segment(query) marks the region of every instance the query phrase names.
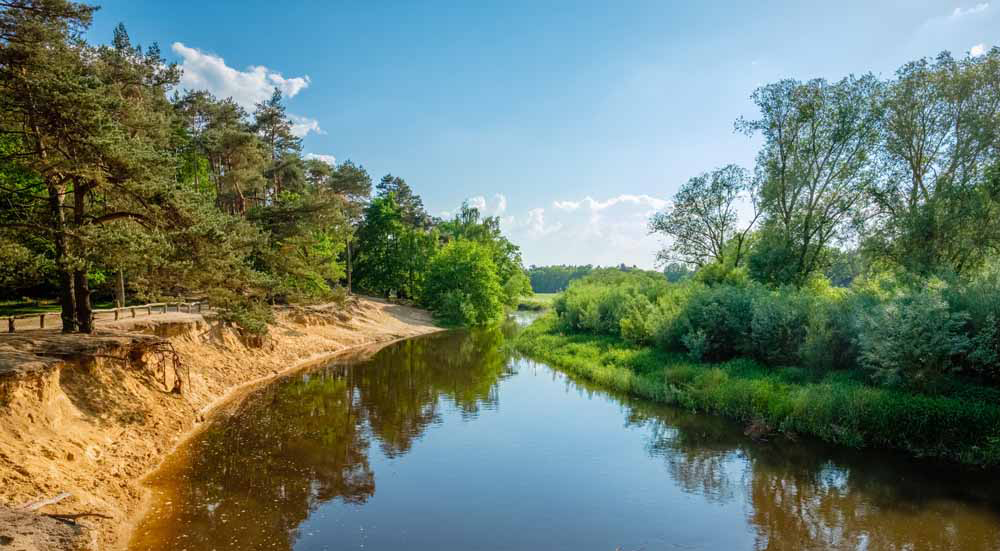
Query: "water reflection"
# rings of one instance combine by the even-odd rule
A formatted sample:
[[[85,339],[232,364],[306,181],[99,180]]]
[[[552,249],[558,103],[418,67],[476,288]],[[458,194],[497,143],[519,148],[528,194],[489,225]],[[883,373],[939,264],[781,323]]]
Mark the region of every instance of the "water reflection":
[[[893,453],[850,450],[814,442],[796,443],[781,437],[772,442],[756,442],[744,436],[733,423],[717,417],[697,415],[618,396],[629,407],[629,424],[646,428],[652,436],[647,447],[651,454],[662,457],[672,478],[680,488],[710,500],[746,500],[749,522],[756,532],[754,550],[844,549],[913,550],[1000,549],[1000,485],[990,473],[905,458]]]
[[[132,549],[483,549],[741,549],[1000,549],[999,488],[992,475],[906,460],[891,454],[852,452],[808,442],[752,442],[732,423],[604,392],[514,355],[504,341],[512,327],[476,332],[450,332],[402,342],[268,385],[249,398],[171,458],[154,482],[156,504],[137,532]]]

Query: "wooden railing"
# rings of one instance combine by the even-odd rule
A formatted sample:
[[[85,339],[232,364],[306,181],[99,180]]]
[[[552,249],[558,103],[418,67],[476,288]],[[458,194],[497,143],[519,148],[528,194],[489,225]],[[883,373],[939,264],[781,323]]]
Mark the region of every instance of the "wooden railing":
[[[175,312],[190,313],[195,312],[200,314],[207,303],[203,301],[193,302],[170,302],[152,303],[118,308],[96,309],[92,311],[96,322],[99,314],[113,314],[113,319],[118,320],[127,314],[132,318],[137,317],[137,312],[145,311],[145,315],[150,316],[155,312],[165,314],[173,307]],[[61,312],[56,311],[33,314],[25,314],[7,317],[8,333],[15,333],[17,320],[38,319],[38,329],[44,329],[46,325],[46,317],[54,317],[60,322]],[[21,329],[34,329],[23,327]]]

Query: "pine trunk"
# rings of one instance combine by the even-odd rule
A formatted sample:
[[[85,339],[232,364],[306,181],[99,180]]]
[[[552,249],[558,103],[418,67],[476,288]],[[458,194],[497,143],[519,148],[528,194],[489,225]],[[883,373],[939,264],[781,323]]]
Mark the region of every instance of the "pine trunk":
[[[90,292],[86,268],[78,268],[73,271],[73,282],[76,304],[76,313],[78,328],[80,332],[89,334],[93,332],[93,315],[90,298]],[[85,219],[86,197],[87,190],[78,180],[74,185],[74,223],[77,229],[82,227]],[[77,239],[77,254],[83,256],[83,244]]]
[[[73,278],[76,300],[76,307],[77,321],[80,332],[89,334],[93,332],[94,328],[93,321],[93,313],[91,305],[89,285],[87,279],[87,271],[80,269],[73,271]]]
[[[117,273],[117,283],[115,290],[116,298],[115,296],[116,307],[120,308],[124,307],[125,303],[125,282],[124,277],[123,270],[119,269]]]
[[[63,187],[49,184],[48,188],[50,213],[54,239],[55,253],[55,261],[57,272],[61,307],[62,329],[63,333],[70,333],[76,331],[76,307],[73,280],[68,265],[69,250],[65,230],[65,217],[62,206]]]

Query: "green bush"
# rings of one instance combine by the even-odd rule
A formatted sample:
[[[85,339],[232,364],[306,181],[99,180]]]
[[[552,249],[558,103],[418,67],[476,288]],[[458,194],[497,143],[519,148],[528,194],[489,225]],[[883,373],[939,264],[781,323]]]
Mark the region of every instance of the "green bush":
[[[958,370],[960,360],[970,347],[970,339],[963,331],[969,317],[965,312],[953,311],[943,297],[940,286],[930,286],[925,289],[906,293],[865,313],[862,331],[859,336],[860,358],[864,366],[871,369],[876,379],[889,384],[906,384],[925,386],[942,376]]]
[[[681,315],[682,334],[681,338],[692,358],[697,360],[720,361],[743,355],[749,355],[752,349],[752,325],[754,314],[754,302],[763,290],[755,286],[733,286],[725,285],[706,288],[689,299]]]
[[[964,312],[968,315],[965,330],[970,340],[970,346],[963,363],[969,372],[994,384],[1000,383],[1000,270],[995,269],[963,285],[952,286],[945,291],[945,297],[953,310]]]
[[[500,320],[504,311],[504,293],[489,249],[480,243],[466,240],[457,240],[451,242],[439,250],[431,260],[423,290],[423,302],[434,311],[436,316],[448,323],[471,326],[487,325]]]

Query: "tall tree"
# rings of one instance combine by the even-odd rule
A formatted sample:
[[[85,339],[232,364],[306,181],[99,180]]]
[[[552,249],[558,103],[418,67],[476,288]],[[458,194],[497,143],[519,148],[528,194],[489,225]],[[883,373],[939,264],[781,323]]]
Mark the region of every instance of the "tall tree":
[[[403,179],[387,173],[376,186],[376,196],[385,197],[392,193],[402,212],[403,221],[410,226],[428,228],[432,222],[430,216],[426,213],[422,200]]]
[[[989,186],[988,170],[997,160],[1000,149],[1000,49],[995,48],[985,55],[956,60],[945,51],[932,61],[925,59],[905,64],[887,88],[885,135],[880,157],[881,175],[873,184],[872,193],[878,212],[873,234],[866,242],[866,250],[876,257],[925,275],[943,270],[963,274],[982,266],[988,257],[1000,251],[1000,225],[982,223],[1000,216],[1000,191]]]
[[[283,187],[296,184],[302,177],[300,167],[301,138],[295,135],[292,130],[292,124],[286,112],[280,89],[275,88],[271,97],[267,100],[256,104],[253,128],[262,141],[270,159],[270,164],[265,173],[271,183],[270,195],[272,200],[282,191]]]
[[[658,252],[657,257],[662,262],[679,261],[698,267],[714,261],[724,265],[729,260],[733,267],[739,267],[742,263],[746,252],[747,238],[756,223],[759,213],[750,180],[745,170],[735,165],[726,166],[694,177],[681,187],[668,210],[654,215],[649,222],[649,232],[665,235],[672,240],[669,247]],[[754,212],[750,221],[743,226],[739,226],[739,209],[741,200],[753,205]],[[726,253],[732,248],[732,259],[727,259]]]
[[[750,261],[751,275],[768,282],[801,284],[814,272],[822,267],[827,246],[847,230],[852,217],[864,210],[865,191],[873,177],[871,160],[880,134],[881,112],[881,85],[873,76],[849,77],[833,84],[821,79],[804,82],[785,80],[756,89],[751,98],[761,111],[761,119],[737,121],[736,128],[748,134],[760,133],[765,141],[757,160],[757,177],[760,182],[760,198],[764,221],[761,238]]]
[[[178,138],[182,173],[193,181],[194,187],[200,190],[212,190],[217,207],[228,213],[244,215],[248,208],[262,204],[267,184],[263,174],[269,165],[254,129],[247,121],[248,114],[231,99],[218,100],[206,91],[190,91],[174,100],[179,125]]]
[[[3,225],[43,233],[53,244],[55,265],[58,278],[64,331],[73,331],[77,327],[72,255],[66,202],[74,179],[86,173],[88,168],[79,158],[89,151],[86,139],[98,124],[100,97],[82,59],[81,51],[85,46],[79,35],[89,24],[93,8],[69,2],[42,0],[5,1],[0,15],[0,130],[15,140],[0,160],[37,175],[45,189],[42,195],[33,186],[5,189],[7,193],[28,200],[45,201],[47,213],[35,219],[40,209],[25,209],[17,216],[7,218]]]

